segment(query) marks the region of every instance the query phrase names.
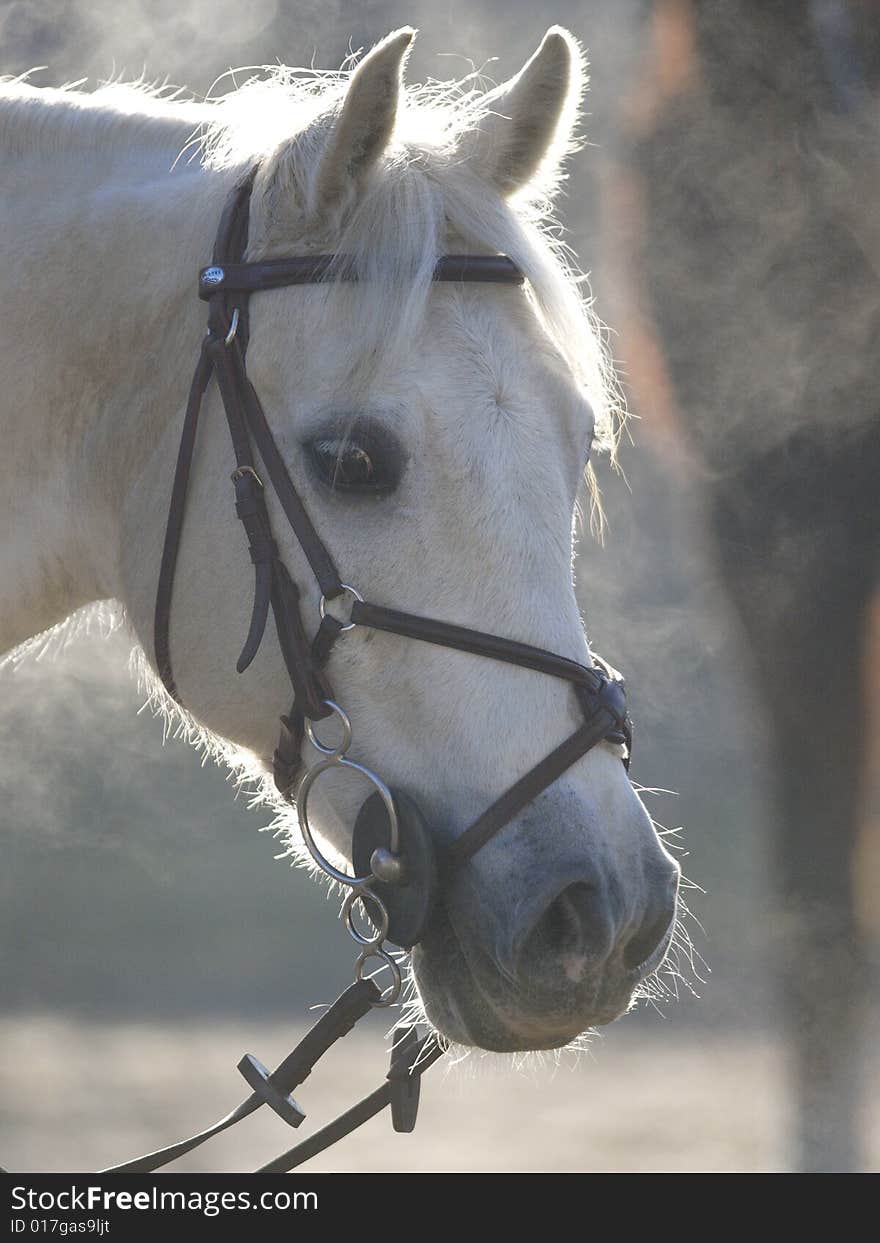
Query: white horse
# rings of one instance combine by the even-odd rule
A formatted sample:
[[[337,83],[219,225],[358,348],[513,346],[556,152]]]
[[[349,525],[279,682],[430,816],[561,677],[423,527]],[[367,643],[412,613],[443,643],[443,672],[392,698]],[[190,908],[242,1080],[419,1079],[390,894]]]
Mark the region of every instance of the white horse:
[[[183,405],[204,325],[194,275],[207,262],[223,201],[245,168],[258,164],[251,211],[248,258],[340,251],[355,256],[370,281],[261,292],[252,305],[248,366],[297,488],[343,576],[375,601],[536,644],[583,662],[590,659],[572,582],[573,516],[592,445],[611,446],[613,419],[602,349],[576,279],[557,245],[549,206],[572,142],[584,82],[581,51],[570,34],[554,27],[516,78],[482,96],[473,83],[404,89],[401,76],[414,31],[398,30],[342,75],[278,72],[211,103],[182,102],[114,84],[90,94],[7,82],[1,87],[3,337],[0,650],[9,650],[90,602],[114,598],[152,661],[152,611]],[[557,1047],[628,1009],[638,983],[662,961],[675,919],[678,873],[626,775],[617,746],[604,742],[547,789],[464,867],[412,957],[413,978],[426,1013],[438,1030],[456,1041],[500,1051]],[[577,726],[577,706],[557,680],[496,662],[356,628],[334,648],[329,672],[355,726],[353,754],[396,786],[413,791],[438,832],[450,838]],[[215,387],[203,411],[174,598],[171,639],[180,696],[200,728],[267,770],[290,688],[273,628],[246,674],[233,672],[248,620],[252,569],[230,502],[230,448]],[[526,288],[431,283],[439,254],[506,252],[526,274]],[[339,787],[316,808],[324,845],[347,858],[352,819],[363,792]],[[283,557],[303,589],[305,617],[318,626],[318,590],[286,522],[278,520]]]

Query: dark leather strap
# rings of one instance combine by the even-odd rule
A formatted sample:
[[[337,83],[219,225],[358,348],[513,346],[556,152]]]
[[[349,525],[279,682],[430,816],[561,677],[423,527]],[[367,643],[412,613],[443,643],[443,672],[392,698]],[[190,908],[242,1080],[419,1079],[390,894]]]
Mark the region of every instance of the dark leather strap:
[[[513,817],[598,743],[605,739],[616,723],[612,717],[599,711],[591,722],[586,723],[510,787],[484,812],[455,839],[441,858],[441,866],[447,878],[490,841]]]
[[[334,597],[342,591],[341,579],[331,556],[317,533],[305,508],[291,480],[286,466],[267,421],[259,399],[249,379],[241,374],[241,395],[248,428],[252,436],[286,516],[307,559],[322,592],[328,600]]]
[[[583,665],[549,651],[499,636],[357,600],[351,608],[351,619],[359,625],[505,662],[582,685],[597,692],[602,680],[602,674],[598,669]]]
[[[372,1009],[380,997],[380,990],[370,979],[355,981],[341,994],[294,1049],[268,1078],[269,1084],[286,1096],[307,1079],[320,1058],[362,1018]],[[210,1127],[184,1140],[121,1164],[103,1169],[99,1173],[147,1173],[160,1169],[199,1147],[211,1138],[246,1118],[267,1102],[267,1095],[254,1092],[239,1106]],[[293,1120],[296,1125],[305,1115],[301,1114]]]
[[[193,1136],[130,1161],[106,1168],[99,1173],[148,1173],[161,1169],[197,1148],[216,1135],[243,1120],[265,1104],[270,1104],[295,1127],[306,1117],[289,1098],[291,1092],[307,1079],[322,1056],[372,1009],[381,994],[374,982],[365,978],[350,985],[271,1074],[248,1054],[238,1064],[245,1077],[258,1085],[259,1090],[215,1124]],[[289,1172],[341,1139],[390,1105],[395,1130],[412,1131],[418,1107],[418,1087],[421,1075],[442,1057],[446,1048],[432,1033],[419,1039],[414,1028],[402,1029],[392,1049],[391,1065],[385,1084],[327,1126],[258,1170],[258,1174]]]
[[[318,255],[248,263],[223,262],[217,258],[212,266],[202,269],[199,275],[199,297],[208,301],[218,293],[250,293],[295,285],[318,283],[327,278],[335,282],[356,281],[357,277],[345,255]],[[522,272],[506,255],[447,255],[438,260],[433,275],[433,282],[473,282],[521,285],[525,281]]]
[[[301,754],[305,733],[305,713],[295,698],[290,713],[282,718],[279,742],[273,757],[273,778],[276,787],[283,797],[292,802],[295,796],[297,780],[302,764]],[[344,628],[343,624],[330,614],[326,612],[312,645],[311,659],[316,678],[322,676],[334,644]],[[329,683],[325,683],[327,692],[326,698],[331,698]]]
[[[351,610],[351,620],[359,625],[509,663],[571,682],[586,721],[579,729],[515,783],[458,836],[441,861],[446,878],[489,842],[516,814],[599,742],[607,740],[630,747],[631,740],[622,679],[605,665],[588,667],[543,649],[476,630],[375,605],[357,600]]]
[[[386,1083],[325,1127],[257,1170],[256,1173],[285,1173],[290,1172],[350,1134],[384,1109],[393,1105],[395,1087],[393,1067]],[[405,1073],[418,1078],[444,1055],[445,1049],[433,1036],[425,1036],[413,1047]]]
[[[212,254],[212,264],[217,265],[240,262],[244,255],[247,243],[251,197],[257,168],[253,167],[241,179],[227,198],[221,213]]]
[[[189,478],[202,399],[212,374],[212,363],[208,337],[203,343],[189,393],[174,476],[157,590],[154,618],[154,649],[159,676],[171,696],[178,701],[178,694],[171,667],[169,632],[173,585],[181,540]]]
[[[100,1170],[100,1174],[148,1173],[158,1170],[184,1156],[202,1145],[210,1139],[235,1125],[260,1108],[264,1101],[254,1094],[245,1102],[209,1128],[177,1143],[144,1155],[135,1159]]]

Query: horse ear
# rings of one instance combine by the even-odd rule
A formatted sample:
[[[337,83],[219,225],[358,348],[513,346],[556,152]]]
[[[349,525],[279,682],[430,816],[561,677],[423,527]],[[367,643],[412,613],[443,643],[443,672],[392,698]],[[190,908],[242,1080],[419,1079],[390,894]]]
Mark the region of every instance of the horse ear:
[[[472,161],[484,177],[504,195],[514,194],[541,174],[541,180],[553,181],[571,145],[573,132],[586,83],[583,52],[572,34],[555,25],[547,31],[539,48],[518,74],[484,96],[486,111],[480,123]]]
[[[310,194],[309,209],[313,217],[343,210],[357,195],[381,157],[393,134],[402,84],[403,67],[416,32],[410,27],[404,27],[389,35],[372,49],[353,72],[340,112],[333,123],[320,156]]]

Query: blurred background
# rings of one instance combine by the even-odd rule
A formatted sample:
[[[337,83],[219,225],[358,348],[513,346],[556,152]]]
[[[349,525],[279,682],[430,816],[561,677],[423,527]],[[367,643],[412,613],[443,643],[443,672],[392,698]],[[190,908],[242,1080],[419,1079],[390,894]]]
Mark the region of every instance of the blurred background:
[[[349,0],[18,0],[0,5],[0,72],[15,74],[45,64],[32,80],[46,85],[142,74],[203,92],[229,67],[278,63],[331,67],[405,22],[420,28],[408,79],[459,77],[475,65],[498,81],[516,72],[552,22],[567,25],[589,50],[588,147],[573,160],[560,216],[592,284],[634,416],[619,476],[598,465],[610,526],[603,546],[584,539],[577,571],[592,642],[627,675],[637,732],[635,780],[669,792],[646,796],[653,816],[677,835],[694,918],[688,925],[699,956],[657,1005],[644,1005],[595,1039],[587,1056],[509,1069],[478,1055],[425,1083],[421,1124],[413,1137],[396,1137],[382,1118],[315,1164],[315,1169],[538,1170],[872,1169],[880,1166],[880,1063],[876,1050],[880,905],[880,602],[878,597],[880,237],[880,10],[871,0],[768,5],[742,0],[556,0],[552,2]],[[304,874],[273,860],[273,841],[217,769],[181,743],[164,743],[128,672],[129,642],[93,631],[0,671],[0,1161],[17,1169],[94,1168],[191,1132],[237,1101],[235,1064],[246,1047],[267,1063],[287,1052],[313,1004],[329,1001],[350,980],[351,954],[335,906]],[[302,1095],[321,1122],[383,1079],[382,1041],[352,1036]],[[289,1144],[280,1122],[258,1118],[191,1159],[188,1168],[251,1168]]]

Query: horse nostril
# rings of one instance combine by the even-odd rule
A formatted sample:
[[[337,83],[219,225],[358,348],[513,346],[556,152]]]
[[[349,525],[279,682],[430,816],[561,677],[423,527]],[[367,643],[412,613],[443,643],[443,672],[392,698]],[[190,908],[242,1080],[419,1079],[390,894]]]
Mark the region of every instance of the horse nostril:
[[[666,937],[675,913],[675,901],[664,907],[660,913],[654,913],[645,920],[636,934],[625,946],[623,954],[623,962],[626,969],[632,971],[647,963]]]
[[[560,967],[571,980],[580,980],[588,966],[607,955],[613,941],[613,931],[608,904],[601,891],[591,884],[580,882],[569,885],[551,901],[523,939],[516,957],[516,975],[523,983],[548,972],[558,973]]]

